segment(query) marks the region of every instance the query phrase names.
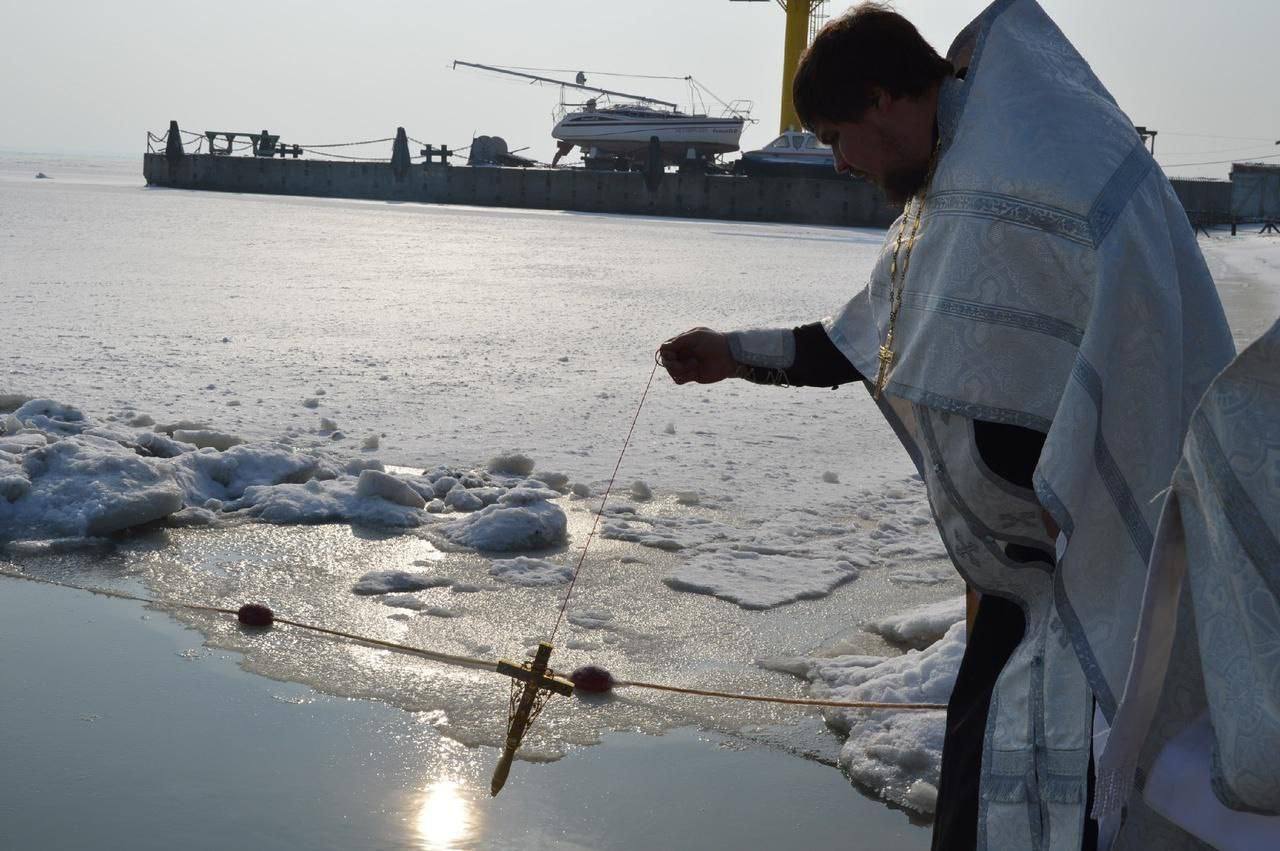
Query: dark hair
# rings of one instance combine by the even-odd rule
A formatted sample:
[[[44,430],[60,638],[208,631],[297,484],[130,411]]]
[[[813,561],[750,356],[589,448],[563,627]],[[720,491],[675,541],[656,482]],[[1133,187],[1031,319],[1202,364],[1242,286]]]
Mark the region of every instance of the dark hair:
[[[911,22],[882,3],[865,2],[823,26],[801,58],[793,82],[793,101],[798,116],[804,126],[812,131],[817,121],[858,121],[874,103],[873,87],[878,87],[894,97],[918,97],[954,72],[952,64],[929,45]]]

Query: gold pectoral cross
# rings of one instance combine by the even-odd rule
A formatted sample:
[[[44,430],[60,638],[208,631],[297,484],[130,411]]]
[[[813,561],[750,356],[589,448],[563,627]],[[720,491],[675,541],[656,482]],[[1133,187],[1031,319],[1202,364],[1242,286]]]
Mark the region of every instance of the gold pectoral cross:
[[[573,683],[564,678],[556,676],[547,668],[553,647],[545,642],[541,642],[532,661],[519,665],[504,660],[498,662],[495,670],[513,678],[511,701],[504,749],[491,781],[491,795],[496,796],[505,784],[514,757],[527,730],[539,714],[551,692],[568,697],[572,695],[574,688]]]
[[[879,347],[878,354],[879,366],[875,383],[874,398],[879,400],[886,384],[889,371],[896,357],[892,347],[893,343],[893,332],[891,328],[886,337],[884,345]]]

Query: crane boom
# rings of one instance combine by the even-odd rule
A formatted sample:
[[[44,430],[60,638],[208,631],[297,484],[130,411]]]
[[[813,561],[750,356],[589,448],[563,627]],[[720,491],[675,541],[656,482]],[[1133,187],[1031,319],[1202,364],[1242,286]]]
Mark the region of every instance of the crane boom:
[[[536,81],[545,82],[567,87],[636,100],[641,102],[659,105],[676,109],[677,104],[644,96],[609,90],[561,80],[524,73],[503,68],[458,60],[453,63],[454,68],[460,65],[524,78]]]

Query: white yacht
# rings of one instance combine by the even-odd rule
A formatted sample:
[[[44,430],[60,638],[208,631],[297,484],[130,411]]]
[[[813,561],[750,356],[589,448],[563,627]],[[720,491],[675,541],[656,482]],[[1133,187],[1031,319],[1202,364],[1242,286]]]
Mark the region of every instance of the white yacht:
[[[719,117],[694,112],[683,112],[673,102],[587,85],[585,72],[578,72],[574,81],[551,78],[515,69],[456,60],[453,64],[520,78],[536,83],[555,85],[561,87],[561,104],[553,114],[552,136],[558,141],[557,151],[551,164],[555,165],[576,147],[581,148],[586,164],[612,168],[633,168],[647,163],[652,140],[656,136],[663,164],[686,165],[692,163],[706,165],[717,156],[739,150],[743,126],[750,121],[751,102],[740,100],[726,103],[718,99],[691,77],[664,78],[683,81],[690,86],[691,98],[706,95],[721,103],[725,112]],[[564,104],[564,89],[589,92],[595,96],[581,104]]]
[[[743,115],[716,117],[700,114],[687,114],[675,109],[657,109],[642,103],[598,106],[594,98],[575,111],[565,111],[552,129],[552,136],[560,142],[556,160],[577,146],[589,157],[613,156],[627,158],[645,158],[653,137],[657,137],[663,161],[677,164],[692,159],[704,159],[738,150],[745,121]]]

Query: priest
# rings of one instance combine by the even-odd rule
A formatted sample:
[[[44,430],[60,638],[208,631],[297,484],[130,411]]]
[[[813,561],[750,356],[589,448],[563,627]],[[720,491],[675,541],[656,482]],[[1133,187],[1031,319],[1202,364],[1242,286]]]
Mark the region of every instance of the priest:
[[[926,486],[935,521],[953,562],[980,600],[948,711],[934,840],[935,849],[1096,848],[1097,826],[1089,818],[1095,729],[1109,724],[1124,683],[1155,525],[1192,410],[1211,379],[1233,356],[1233,346],[1216,291],[1183,210],[1133,125],[1076,50],[1034,0],[997,0],[959,35],[945,57],[937,55],[907,20],[878,4],[862,4],[824,27],[800,61],[793,98],[802,122],[832,148],[837,170],[869,178],[905,208],[888,233],[867,285],[835,314],[810,326],[727,333],[697,327],[662,344],[661,358],[675,382],[716,382],[731,377],[783,385],[863,383],[911,456]]]

